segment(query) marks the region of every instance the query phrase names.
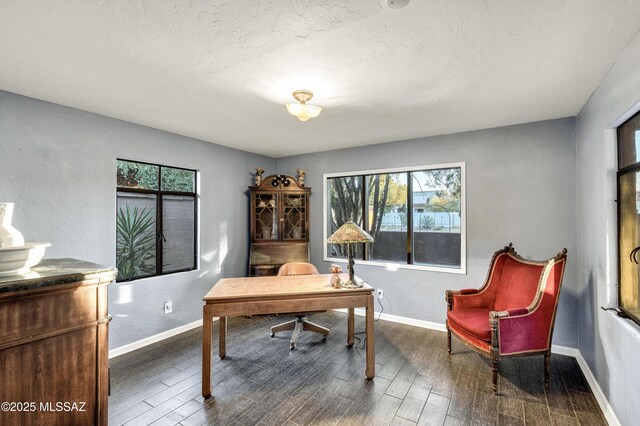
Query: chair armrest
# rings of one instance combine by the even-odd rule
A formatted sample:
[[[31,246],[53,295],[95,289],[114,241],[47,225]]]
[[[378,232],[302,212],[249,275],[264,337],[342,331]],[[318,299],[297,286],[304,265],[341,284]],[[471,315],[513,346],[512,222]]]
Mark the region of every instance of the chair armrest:
[[[452,305],[453,297],[461,293],[457,290],[445,290],[445,300],[447,304],[447,310],[451,310],[452,309]]]
[[[509,317],[517,316],[526,314],[530,311],[529,310],[528,308],[512,308],[514,309],[509,309],[505,312],[507,312]]]
[[[495,316],[495,327],[492,321],[492,343],[494,335],[496,338],[496,345],[491,345],[498,348],[500,355],[516,354],[525,352],[542,351],[549,349],[550,341],[550,326],[544,314],[540,311],[535,311],[529,312],[527,308],[518,308],[496,313],[501,315]]]
[[[504,311],[491,311],[489,314],[489,319],[492,324],[497,323],[496,321],[507,318],[526,314],[529,312],[528,308],[511,308],[513,309],[508,309]]]
[[[480,293],[478,289],[464,289],[460,290],[445,290],[445,299],[447,302],[448,310],[457,309],[486,309],[492,306],[493,301],[484,293]]]

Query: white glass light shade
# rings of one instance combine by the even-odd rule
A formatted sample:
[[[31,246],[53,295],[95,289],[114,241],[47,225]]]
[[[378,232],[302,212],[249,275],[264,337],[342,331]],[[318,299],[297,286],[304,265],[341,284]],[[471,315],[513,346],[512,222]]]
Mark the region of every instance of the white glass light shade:
[[[322,107],[315,106],[299,103],[287,103],[286,106],[289,113],[297,117],[299,120],[304,122],[309,120],[310,118],[314,118],[318,116],[322,110]]]

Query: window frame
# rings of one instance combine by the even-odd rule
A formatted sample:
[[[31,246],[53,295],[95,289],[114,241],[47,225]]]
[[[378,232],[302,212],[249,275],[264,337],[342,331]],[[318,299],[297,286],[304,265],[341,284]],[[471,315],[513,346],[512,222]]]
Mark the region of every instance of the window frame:
[[[329,207],[328,192],[328,182],[330,178],[384,174],[428,171],[433,170],[453,168],[460,168],[461,191],[460,196],[460,228],[461,252],[459,268],[414,264],[390,262],[371,260],[354,259],[357,264],[382,267],[392,271],[400,269],[430,271],[466,275],[467,263],[466,257],[467,251],[466,242],[466,162],[448,163],[390,168],[353,171],[323,174],[323,260],[329,262],[347,263],[345,258],[329,257],[327,240],[328,236],[328,211]],[[407,193],[408,209],[412,209],[412,195],[408,189]],[[413,232],[413,228],[407,225],[407,235]]]
[[[621,248],[621,235],[622,229],[621,222],[622,218],[620,182],[622,177],[629,174],[640,172],[640,157],[636,162],[622,166],[621,164],[623,160],[622,143],[623,145],[622,137],[623,127],[630,122],[640,116],[640,110],[628,118],[616,128],[616,146],[617,150],[616,167],[616,213],[617,237],[616,246],[617,268],[617,307],[621,315],[633,321],[636,325],[640,326],[640,316],[631,312],[622,305],[622,294],[623,290],[622,273],[622,263],[620,254]]]
[[[183,167],[171,166],[156,163],[120,158],[116,158],[116,175],[118,161],[133,163],[158,167],[158,190],[151,189],[123,187],[119,186],[116,178],[116,216],[118,211],[118,193],[123,192],[142,194],[150,194],[156,197],[155,204],[156,211],[155,224],[156,246],[155,254],[156,268],[156,272],[152,274],[142,275],[127,279],[117,279],[116,282],[132,282],[142,279],[168,275],[196,270],[200,269],[198,263],[199,257],[198,253],[199,241],[198,213],[199,209],[198,185],[199,183],[197,170]],[[163,226],[162,216],[163,212],[163,196],[184,196],[193,197],[194,210],[193,214],[194,228],[194,244],[193,267],[178,269],[165,272],[162,265],[163,255],[164,236],[162,232]],[[178,191],[162,191],[162,168],[186,170],[194,173],[194,192]]]

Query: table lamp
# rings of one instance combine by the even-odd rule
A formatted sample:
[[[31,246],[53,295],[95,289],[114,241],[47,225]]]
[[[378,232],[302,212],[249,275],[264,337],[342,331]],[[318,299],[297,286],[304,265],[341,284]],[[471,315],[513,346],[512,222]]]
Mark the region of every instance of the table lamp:
[[[353,252],[351,244],[358,243],[370,243],[375,240],[365,231],[352,221],[347,221],[327,239],[327,243],[338,244],[346,244],[347,248],[348,264],[349,278],[347,282],[342,282],[340,287],[347,288],[359,288],[364,285],[361,283],[357,283],[354,278],[354,267]]]

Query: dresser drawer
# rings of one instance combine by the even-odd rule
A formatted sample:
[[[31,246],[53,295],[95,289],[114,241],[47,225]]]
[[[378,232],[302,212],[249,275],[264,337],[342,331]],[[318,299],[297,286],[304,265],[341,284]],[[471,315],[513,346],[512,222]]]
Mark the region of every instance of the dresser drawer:
[[[24,339],[37,338],[38,335],[46,334],[55,330],[59,332],[98,320],[100,314],[106,315],[106,285],[97,286],[97,281],[67,285],[62,288],[55,288],[49,291],[45,291],[25,297],[19,292],[5,298],[0,298],[0,347],[5,347],[12,342],[20,341]],[[98,301],[105,301],[104,306],[98,306]]]

